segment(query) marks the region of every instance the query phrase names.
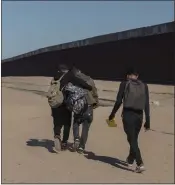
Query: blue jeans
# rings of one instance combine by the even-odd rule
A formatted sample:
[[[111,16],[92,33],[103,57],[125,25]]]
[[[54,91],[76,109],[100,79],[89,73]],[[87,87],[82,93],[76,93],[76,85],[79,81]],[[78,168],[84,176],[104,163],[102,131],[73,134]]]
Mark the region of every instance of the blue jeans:
[[[73,132],[74,140],[79,139],[80,141],[80,148],[81,146],[84,150],[85,149],[85,145],[87,141],[88,137],[88,134],[90,126],[93,120],[93,108],[92,106],[88,106],[88,107],[85,112],[81,115],[74,115],[73,130]],[[82,125],[82,131],[81,136],[80,138],[79,131],[79,127],[81,123]]]

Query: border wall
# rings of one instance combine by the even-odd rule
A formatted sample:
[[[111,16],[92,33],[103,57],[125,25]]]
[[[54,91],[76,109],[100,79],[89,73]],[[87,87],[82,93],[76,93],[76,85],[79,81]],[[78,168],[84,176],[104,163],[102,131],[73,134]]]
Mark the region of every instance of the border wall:
[[[61,63],[65,63],[70,66],[74,64],[84,72],[95,79],[115,81],[119,81],[123,79],[127,67],[134,66],[140,71],[140,76],[142,80],[148,83],[163,84],[174,84],[174,75],[173,70],[175,66],[174,63],[174,22],[131,30],[91,38],[78,41],[45,48],[7,59],[3,60],[1,65],[2,67],[2,76],[53,76],[57,70],[58,64]]]

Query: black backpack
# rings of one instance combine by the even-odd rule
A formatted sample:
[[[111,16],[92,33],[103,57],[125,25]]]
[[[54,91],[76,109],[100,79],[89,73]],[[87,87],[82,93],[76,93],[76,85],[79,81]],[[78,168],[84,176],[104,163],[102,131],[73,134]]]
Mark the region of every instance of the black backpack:
[[[146,101],[145,84],[138,80],[128,80],[126,83],[123,102],[123,107],[126,108],[132,109],[135,110],[144,110]]]

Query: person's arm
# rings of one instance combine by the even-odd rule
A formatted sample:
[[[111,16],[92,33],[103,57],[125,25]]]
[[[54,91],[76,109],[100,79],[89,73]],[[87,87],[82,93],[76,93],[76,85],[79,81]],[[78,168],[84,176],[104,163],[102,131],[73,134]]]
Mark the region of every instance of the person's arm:
[[[150,111],[149,96],[149,91],[148,86],[149,85],[145,84],[146,97],[145,110],[144,109],[145,113],[145,117],[146,119],[145,126],[144,124],[145,129],[150,129]]]
[[[73,85],[78,86],[82,88],[86,89],[90,91],[92,90],[92,86],[88,85],[84,80],[78,77],[71,71],[69,71],[61,80],[60,82],[61,86],[60,84],[60,89],[61,89],[67,84],[68,84],[70,81]]]
[[[90,91],[92,90],[92,86],[88,84],[87,83],[87,82],[80,78],[74,75],[73,74],[71,81],[73,85],[76,85],[82,88],[86,89]]]
[[[116,101],[112,111],[109,117],[109,120],[112,120],[115,116],[116,113],[120,107],[122,103],[124,93],[125,89],[126,82],[122,82],[120,85],[119,90],[118,92]]]

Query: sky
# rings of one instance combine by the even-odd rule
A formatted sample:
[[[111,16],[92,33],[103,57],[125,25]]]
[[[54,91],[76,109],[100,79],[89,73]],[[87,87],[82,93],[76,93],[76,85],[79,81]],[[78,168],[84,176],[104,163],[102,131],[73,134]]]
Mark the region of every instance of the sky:
[[[130,29],[169,22],[174,20],[174,6],[172,1],[122,1],[83,1],[85,2],[77,1],[36,1],[2,1],[2,59],[11,57],[45,47],[78,40],[100,35],[122,31]]]

